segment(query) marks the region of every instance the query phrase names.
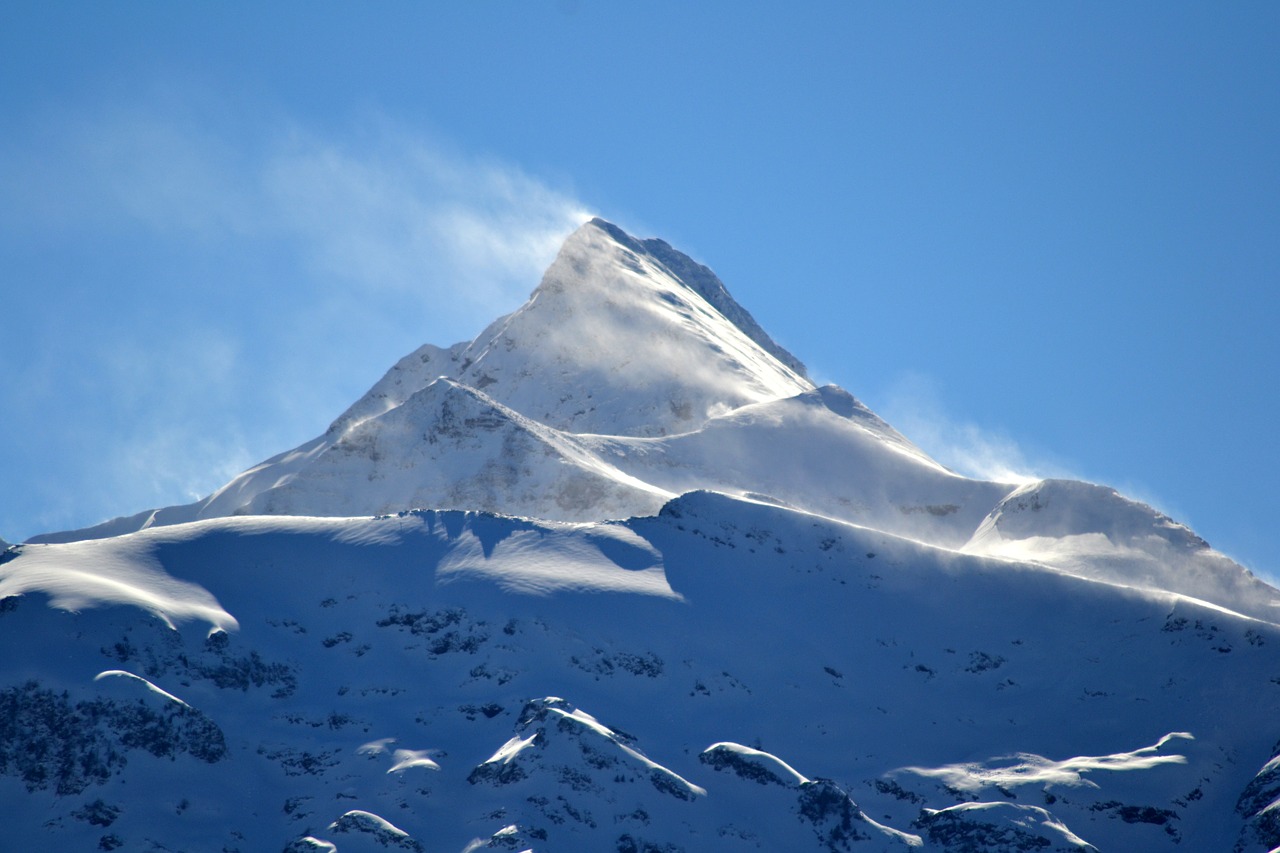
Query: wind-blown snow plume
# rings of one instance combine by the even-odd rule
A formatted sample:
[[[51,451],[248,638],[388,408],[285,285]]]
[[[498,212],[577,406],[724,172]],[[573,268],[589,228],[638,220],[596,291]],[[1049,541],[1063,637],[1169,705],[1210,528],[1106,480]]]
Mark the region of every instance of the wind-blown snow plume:
[[[900,378],[890,390],[888,398],[880,407],[886,418],[941,463],[966,476],[1009,483],[1025,483],[1051,476],[1071,477],[1060,462],[1031,458],[1014,439],[1004,434],[955,417],[946,411],[931,380],[920,374],[909,374]]]
[[[122,221],[167,239],[217,242],[286,237],[319,278],[315,285],[372,296],[389,294],[451,313],[458,310],[435,300],[447,292],[450,303],[463,302],[467,320],[480,321],[525,294],[570,231],[589,217],[586,206],[567,193],[500,161],[457,153],[429,135],[377,118],[361,122],[358,133],[324,133],[283,117],[265,123],[267,131],[248,144],[208,119],[154,105],[113,107],[91,115],[49,114],[12,135],[3,149],[0,186],[16,202],[0,210],[6,225],[32,231],[69,227],[112,234]]]
[[[1188,759],[1180,754],[1169,754],[1160,752],[1170,741],[1195,739],[1189,733],[1175,732],[1163,736],[1156,744],[1124,753],[1099,756],[1082,756],[1056,761],[1037,755],[1022,753],[981,763],[959,764],[936,768],[909,767],[896,771],[891,775],[912,774],[936,779],[952,788],[969,793],[976,793],[988,788],[1001,787],[1012,788],[1024,785],[1097,786],[1085,776],[1094,771],[1117,772],[1143,770],[1167,764],[1186,764]]]
[[[87,419],[93,423],[98,470],[81,459],[64,473],[46,468],[32,488],[52,482],[46,506],[67,492],[100,497],[99,519],[125,506],[189,499],[214,487],[251,459],[315,429],[391,357],[416,345],[422,335],[449,340],[472,335],[485,321],[520,304],[565,237],[589,216],[579,200],[510,164],[458,152],[425,132],[367,116],[342,131],[323,130],[270,113],[252,133],[229,125],[206,97],[180,92],[178,96],[88,110],[65,106],[13,120],[0,144],[0,226],[38,243],[43,233],[79,234],[88,245],[129,246],[128,257],[40,280],[41,303],[10,307],[29,316],[22,331],[0,342],[0,389],[8,399],[28,401],[27,412],[13,412],[0,438],[30,447],[32,457],[61,457],[59,448],[87,446],[75,429]],[[84,388],[79,367],[86,362],[109,365],[106,382]],[[0,518],[7,532],[24,536],[40,532],[30,517]],[[80,503],[41,523],[62,526],[96,510]],[[135,418],[144,409],[150,429],[139,438]],[[188,461],[190,447],[200,447],[199,477]],[[364,363],[341,342],[360,340]],[[112,277],[128,275],[137,286],[120,289]],[[48,355],[43,340],[70,341]],[[139,257],[163,259],[138,270]]]
[[[435,301],[446,293],[450,301],[461,297],[478,319],[512,307],[555,255],[566,234],[590,217],[582,203],[507,164],[448,153],[429,138],[379,122],[373,137],[341,143],[304,130],[296,130],[270,150],[261,169],[259,188],[277,222],[271,224],[300,240],[314,268],[366,293],[391,295],[422,302],[425,290],[435,311],[443,307]]]

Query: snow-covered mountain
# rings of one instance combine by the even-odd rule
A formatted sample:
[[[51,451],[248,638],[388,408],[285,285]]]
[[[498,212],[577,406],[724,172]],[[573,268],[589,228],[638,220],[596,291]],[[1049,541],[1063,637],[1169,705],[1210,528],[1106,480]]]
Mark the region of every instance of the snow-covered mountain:
[[[814,387],[801,362],[769,338],[710,271],[659,240],[639,240],[598,219],[573,233],[527,303],[468,342],[410,353],[316,439],[257,465],[198,503],[155,510],[8,548],[0,562],[0,632],[9,650],[0,680],[0,799],[5,849],[566,851],[787,850],[1269,850],[1280,844],[1280,595],[1174,521],[1103,486],[1077,482],[993,483],[949,472],[840,387]]]

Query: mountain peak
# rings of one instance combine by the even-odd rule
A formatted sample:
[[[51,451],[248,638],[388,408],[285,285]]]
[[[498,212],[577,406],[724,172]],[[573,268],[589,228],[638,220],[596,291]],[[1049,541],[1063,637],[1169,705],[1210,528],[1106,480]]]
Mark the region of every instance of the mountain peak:
[[[596,216],[581,228],[595,228],[605,233],[617,243],[638,254],[645,255],[661,264],[678,280],[690,288],[714,307],[752,340],[797,374],[808,379],[807,369],[799,359],[772,339],[747,311],[731,296],[723,283],[709,267],[699,263],[659,238],[640,239],[633,237],[615,224]]]
[[[571,234],[525,305],[494,322],[473,340],[444,349],[428,343],[401,359],[370,390],[332,423],[326,436],[335,441],[360,423],[398,406],[424,386],[443,376],[473,387],[522,414],[564,431],[653,436],[696,429],[706,417],[744,404],[790,396],[813,388],[802,362],[774,341],[730,294],[712,270],[658,239],[637,239],[604,219],[594,218]],[[632,392],[651,394],[665,384],[670,394],[665,400],[635,400]],[[614,401],[602,412],[602,400]]]
[[[592,220],[570,235],[528,301],[515,312],[496,321],[460,353],[454,377],[532,419],[566,432],[650,436],[685,432],[699,427],[710,416],[745,404],[791,396],[813,388],[798,361],[769,338],[727,292],[712,272],[660,241],[639,241],[604,220]]]

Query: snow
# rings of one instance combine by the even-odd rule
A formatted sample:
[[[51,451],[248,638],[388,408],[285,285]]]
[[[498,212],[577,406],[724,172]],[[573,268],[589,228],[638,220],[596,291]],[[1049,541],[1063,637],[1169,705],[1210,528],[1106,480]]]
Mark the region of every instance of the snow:
[[[341,832],[369,832],[399,837],[409,837],[407,833],[380,816],[363,810],[348,810],[329,826],[330,831]]]
[[[387,750],[388,746],[396,741],[396,738],[390,737],[386,738],[382,738],[363,744],[356,749],[356,753],[361,755],[376,756],[384,754]]]
[[[729,753],[743,762],[760,768],[774,778],[785,780],[795,785],[809,783],[809,779],[798,772],[779,758],[769,753],[739,744],[730,742],[721,742],[712,745],[702,752],[704,756],[719,753]]]
[[[525,738],[513,737],[505,743],[489,758],[481,763],[485,765],[500,764],[504,765],[508,764],[525,750],[535,745],[538,737],[536,733]]]
[[[409,769],[418,768],[440,771],[440,765],[431,757],[438,752],[432,749],[420,750],[401,749],[393,750],[391,757],[392,765],[386,772],[389,774],[402,772]],[[386,754],[390,745],[396,742],[396,738],[389,737],[375,740],[363,744],[356,749],[356,754],[374,758]]]
[[[238,625],[234,617],[220,606],[216,598],[199,585],[174,578],[166,573],[143,539],[135,537],[122,537],[109,540],[78,542],[56,545],[24,545],[18,551],[17,558],[0,564],[0,599],[34,592],[49,595],[51,606],[71,611],[108,605],[131,605],[144,609],[171,625],[188,620],[204,620],[213,628],[229,631],[237,630]]]
[[[340,440],[308,460],[306,467],[277,479],[236,508],[238,513],[337,516],[349,514],[353,503],[372,515],[418,506],[477,509],[531,515],[556,520],[580,520],[585,514],[630,515],[634,509],[655,509],[671,495],[628,476],[579,449],[572,439],[505,408],[480,391],[439,378],[397,407],[350,429]]]
[[[239,827],[253,840],[334,822],[320,806],[351,790],[361,811],[396,816],[395,827],[447,851],[516,824],[515,849],[608,849],[621,836],[679,839],[690,849],[778,849],[813,850],[815,833],[842,821],[838,797],[819,822],[799,821],[802,786],[837,778],[867,815],[858,825],[886,849],[943,849],[911,825],[926,807],[942,814],[956,804],[946,785],[993,802],[1009,789],[1020,808],[1054,790],[1075,792],[1044,810],[1077,837],[1114,849],[1164,849],[1160,827],[1113,819],[1117,802],[1180,813],[1181,849],[1222,849],[1235,836],[1210,807],[1234,796],[1273,755],[1268,694],[1280,629],[1218,609],[1074,576],[1046,567],[965,554],[771,504],[704,492],[682,497],[658,516],[592,524],[549,523],[476,513],[427,511],[363,519],[240,517],[150,529],[115,539],[24,548],[0,569],[17,573],[32,555],[76,550],[85,566],[121,552],[209,591],[241,624],[213,663],[232,666],[252,648],[264,663],[289,661],[298,689],[285,699],[271,699],[272,687],[218,689],[193,665],[210,652],[155,620],[129,621],[123,608],[86,610],[73,631],[48,634],[47,660],[84,660],[66,671],[73,691],[76,670],[109,659],[89,672],[157,669],[149,683],[190,683],[182,692],[245,748],[231,761],[160,777],[163,765],[130,758],[126,786],[101,790],[107,803],[153,784],[196,802],[217,789],[220,815],[250,813],[227,774],[259,774],[279,801]],[[195,820],[133,804],[112,829],[124,837],[173,832]],[[699,761],[708,744],[766,767],[790,786],[762,786]],[[1000,809],[998,825],[1067,843],[1038,811]],[[23,606],[0,617],[0,642],[30,632],[48,608]],[[542,587],[521,581],[541,546],[564,580]],[[486,764],[521,768],[506,784],[470,783],[467,774]],[[891,781],[920,802],[881,793],[875,781]],[[131,663],[112,658],[126,628]],[[662,583],[625,587],[619,579],[651,575]],[[1171,801],[1199,787],[1211,793],[1180,806]],[[1155,741],[1136,738],[1156,726],[1175,734]],[[649,827],[622,819],[638,808],[650,817]],[[655,773],[687,800],[654,787]],[[15,837],[41,838],[49,831],[36,825]],[[1241,755],[1240,764],[1221,763],[1222,749]],[[1088,749],[1121,738],[1118,750]],[[63,670],[44,663],[44,679]]]
[[[486,543],[481,535],[469,531],[458,537],[450,554],[438,567],[437,575],[443,582],[466,578],[480,578],[496,582],[501,588],[513,592],[544,595],[564,591],[587,591],[629,593],[679,599],[679,595],[668,584],[661,565],[661,557],[648,543],[626,528],[613,525],[597,525],[589,527],[539,527],[535,529],[512,531],[497,542]]]
[[[918,539],[945,547],[961,547],[995,504],[1014,487],[962,478],[944,469],[880,421],[845,392],[829,387],[783,399],[749,405],[712,419],[697,431],[659,439],[587,438],[600,455],[624,471],[673,493],[709,489],[742,496],[763,495],[789,506]]]
[[[338,847],[330,842],[317,839],[311,836],[306,836],[295,841],[287,853],[338,853]]]
[[[966,552],[1046,564],[1080,575],[1140,588],[1164,590],[1206,601],[1268,621],[1280,621],[1280,593],[1207,545],[1189,529],[1148,506],[1126,498],[1111,489],[1084,482],[1047,480],[1026,484],[1010,494],[995,507],[963,547]]]
[[[482,390],[509,407],[551,427],[576,433],[659,434],[695,428],[713,409],[793,395],[813,386],[802,376],[776,359],[650,253],[624,244],[597,221],[582,226],[567,241],[527,304],[482,333],[464,353],[457,379]]]
[[[1156,744],[1129,752],[1100,756],[1084,756],[1055,761],[1033,754],[1021,753],[1007,758],[993,759],[982,764],[972,763],[934,768],[908,767],[892,772],[890,776],[906,773],[939,780],[945,785],[962,791],[977,793],[988,788],[1002,787],[1010,788],[1024,785],[1097,786],[1084,775],[1092,771],[1120,772],[1149,769],[1168,764],[1187,764],[1187,756],[1179,754],[1158,754],[1160,750],[1173,739],[1195,739],[1190,733],[1176,732],[1165,735]]]
[[[159,687],[150,681],[135,674],[124,670],[106,670],[96,675],[93,680],[100,681],[105,678],[121,677],[141,683],[150,691],[184,707],[191,707],[188,703]]]
[[[998,834],[994,836],[1003,842],[1010,837],[1002,830],[1009,826],[1018,830],[1014,849],[1062,849],[1096,850],[1097,848],[1078,837],[1046,810],[1037,806],[1016,805],[1000,802],[964,803],[939,810],[925,810],[929,818],[936,822],[940,819],[957,818],[962,822],[993,827]],[[972,837],[974,833],[968,831],[964,836]]]
[[[813,387],[800,362],[772,341],[710,271],[658,240],[637,240],[606,221],[592,220],[571,236],[524,306],[493,323],[474,340],[444,349],[427,344],[403,358],[322,435],[247,471],[201,502],[136,514],[89,530],[36,537],[41,542],[63,542],[218,517],[260,515],[341,517],[390,514],[414,508],[459,509],[566,522],[597,522],[657,514],[671,499],[694,490],[710,490],[796,509],[940,547],[1027,564],[1034,563],[1105,582],[1187,596],[1268,621],[1280,621],[1280,594],[1195,536],[1187,527],[1106,487],[1064,480],[1004,484],[961,477],[943,468],[849,393],[834,386]],[[459,549],[456,577],[500,579],[511,591],[548,593],[578,585],[670,595],[657,570],[623,574],[554,540],[522,535],[503,543],[497,555]]]
[[[661,765],[619,740],[614,732],[590,715],[579,710],[567,711],[559,708],[551,707],[548,712],[564,721],[584,728],[603,739],[610,741],[623,753],[648,770],[670,778],[689,792],[697,796],[705,796],[707,791],[703,788],[690,782],[676,773]]]
[[[767,350],[786,354],[755,327],[753,333],[768,350],[700,295],[724,289],[708,271],[661,243],[658,257],[598,220],[574,233],[524,307],[494,323],[472,342],[445,350],[427,346],[404,358],[321,436],[256,466],[201,502],[138,514],[83,531],[35,538],[43,542],[123,533],[139,528],[242,513],[337,515],[376,514],[419,506],[478,509],[564,520],[594,520],[654,512],[673,494],[620,473],[609,463],[579,449],[572,433],[665,434],[698,428],[710,413],[811,390],[811,382]],[[421,439],[435,433],[452,412],[454,425],[485,423],[484,429],[451,434],[441,446]],[[716,302],[749,328],[755,322],[724,293]],[[674,276],[669,265],[696,273],[696,288]]]
[[[419,750],[397,749],[393,754],[394,765],[388,769],[387,773],[399,773],[412,768],[421,768],[431,770],[440,770],[440,765],[430,757],[433,750]]]

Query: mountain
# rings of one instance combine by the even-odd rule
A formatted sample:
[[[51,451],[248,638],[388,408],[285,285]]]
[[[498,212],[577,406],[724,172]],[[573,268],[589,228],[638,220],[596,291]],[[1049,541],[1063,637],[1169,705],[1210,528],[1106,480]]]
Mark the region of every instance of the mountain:
[[[579,443],[558,433],[604,433],[627,436],[658,436],[698,429],[709,415],[814,389],[800,362],[771,340],[710,271],[658,240],[637,241],[600,219],[575,231],[524,306],[490,325],[474,341],[444,350],[427,345],[403,359],[316,439],[254,467],[199,503],[144,512],[85,530],[37,537],[31,541],[50,542],[119,534],[149,526],[252,512],[274,512],[275,499],[262,493],[285,488],[281,512],[323,515],[369,514],[418,505],[456,507],[581,520],[655,512],[654,490],[628,481],[621,487],[638,493],[629,505],[557,507],[554,498],[537,505],[522,501],[512,490],[543,491],[523,471],[518,481],[497,475],[456,495],[458,479],[475,473],[442,471],[437,485],[399,476],[407,456],[421,456],[420,442],[465,395],[475,399],[462,407],[490,408],[513,426],[474,436],[470,452],[489,455],[500,469],[511,429],[547,442],[585,468],[581,477],[592,482],[617,478],[612,465],[566,449]],[[341,459],[360,460],[371,486],[347,477],[335,496],[323,484]],[[450,379],[455,392],[429,389],[440,377]],[[409,493],[398,492],[387,480],[403,481]],[[292,486],[298,479],[312,482],[311,489]]]
[[[802,363],[771,339],[709,270],[659,240],[639,240],[599,219],[574,232],[525,305],[468,342],[409,354],[317,438],[253,467],[205,499],[13,545],[0,556],[0,636],[11,650],[0,670],[0,804],[5,849],[240,851],[482,850],[737,851],[1271,850],[1280,844],[1280,595],[1173,520],[1104,486],[1072,481],[989,483],[949,472],[842,388],[813,385]]]

